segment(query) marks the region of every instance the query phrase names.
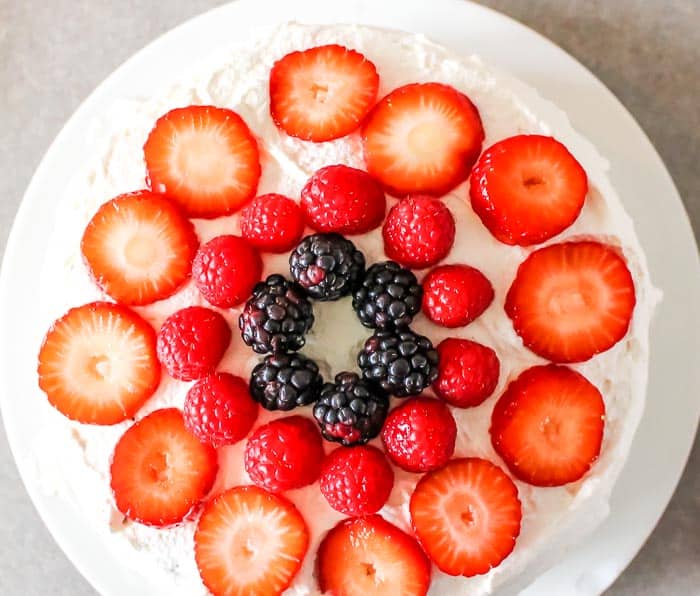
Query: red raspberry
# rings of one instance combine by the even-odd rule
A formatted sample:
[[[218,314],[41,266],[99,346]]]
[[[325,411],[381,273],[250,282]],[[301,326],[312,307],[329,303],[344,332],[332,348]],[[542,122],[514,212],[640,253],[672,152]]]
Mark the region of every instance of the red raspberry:
[[[179,380],[188,381],[199,379],[214,371],[224,354],[230,342],[231,332],[227,322],[221,314],[205,307],[193,306],[178,311],[165,320],[157,335],[157,357],[171,376]]]
[[[260,280],[262,272],[262,261],[257,251],[243,238],[231,235],[222,235],[214,238],[200,247],[193,263],[193,278],[198,289],[209,303],[220,308],[228,308],[238,305],[248,298],[254,285]]]
[[[246,382],[240,377],[220,372],[205,377],[192,386],[187,394],[183,409],[185,427],[203,443],[211,445],[216,448],[225,445],[236,443],[248,434],[258,415],[258,405],[250,396]]]
[[[454,406],[463,408],[477,406],[487,399],[494,391],[498,382],[500,367],[499,359],[494,351],[488,347],[470,340],[454,338],[447,338],[440,343],[437,348],[439,357],[439,376],[433,384],[433,389],[438,396]]]
[[[428,273],[423,280],[423,297],[422,308],[427,317],[435,323],[450,328],[465,326],[482,314],[494,299],[494,291],[490,282],[478,269],[465,265],[445,265],[437,267]]]
[[[394,481],[394,475],[391,466],[382,452],[373,446],[339,447],[329,454],[324,460],[319,481],[321,491],[332,508],[346,515],[355,516],[375,513],[385,504],[391,492]]]
[[[382,188],[377,181],[364,171],[343,165],[334,165],[321,168],[311,177],[301,192],[301,205],[305,212],[307,223],[316,230],[322,232],[336,232],[348,235],[364,233],[379,226],[384,217],[386,206],[385,196]]]
[[[242,236],[259,250],[275,253],[282,253],[290,250],[297,244],[303,233],[305,225],[302,209],[291,199],[279,194],[272,193],[256,197],[242,210],[240,222]]]
[[[382,439],[389,458],[398,466],[410,472],[427,472],[441,467],[450,459],[454,452],[457,429],[455,421],[448,407],[444,402],[429,397],[416,397],[405,402],[390,412],[382,432]]]
[[[421,269],[433,265],[446,257],[453,245],[455,236],[455,221],[447,206],[440,200],[427,196],[419,195],[400,200],[390,210],[383,227],[384,249],[388,257],[409,268]]]
[[[291,416],[277,419],[258,428],[247,441],[244,458],[245,468],[253,483],[272,492],[279,492],[303,487],[316,481],[319,475],[324,452],[321,437],[317,427],[310,419],[300,416]]]

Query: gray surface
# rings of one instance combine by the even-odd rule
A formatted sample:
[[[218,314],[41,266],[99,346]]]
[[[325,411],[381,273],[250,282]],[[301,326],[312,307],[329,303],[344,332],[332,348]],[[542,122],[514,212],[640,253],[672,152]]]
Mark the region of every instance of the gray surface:
[[[216,0],[120,0],[0,0],[0,245],[4,245],[18,203],[33,172],[54,136],[82,99],[119,64],[158,35],[194,15],[221,3]],[[489,0],[483,3],[518,19],[553,40],[591,69],[625,104],[647,132],[669,168],[689,211],[696,234],[700,231],[700,54],[700,0],[567,0]],[[40,521],[20,481],[3,433],[0,434],[0,594],[84,596],[94,593],[56,546]],[[610,596],[685,595],[700,594],[700,447],[697,442],[681,484],[658,527],[635,561],[608,592]]]

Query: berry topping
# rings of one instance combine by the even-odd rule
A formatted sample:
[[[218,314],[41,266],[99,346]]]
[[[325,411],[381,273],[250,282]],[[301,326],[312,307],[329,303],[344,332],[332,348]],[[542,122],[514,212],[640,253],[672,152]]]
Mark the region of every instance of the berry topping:
[[[452,338],[446,338],[437,347],[439,357],[438,376],[433,385],[433,389],[436,395],[456,407],[464,408],[478,406],[488,398],[495,390],[499,379],[500,365],[499,360],[494,350],[484,345],[466,339]]]
[[[386,206],[384,191],[377,181],[364,171],[343,165],[330,165],[316,171],[301,191],[301,207],[305,211],[307,223],[316,230],[322,232],[335,232],[347,235],[360,234],[371,230],[379,226],[384,218]]]
[[[364,596],[377,595],[426,596],[430,583],[431,567],[428,559],[414,538],[375,514],[343,520],[328,532],[318,550],[317,563],[319,586],[322,593],[337,596]]]
[[[498,142],[483,153],[471,173],[470,194],[472,208],[496,239],[507,244],[524,246],[541,243],[563,231],[575,221],[582,209],[588,188],[586,173],[578,162],[563,145],[551,137],[535,135],[518,135]]]
[[[426,472],[442,467],[452,456],[454,451],[457,431],[456,423],[447,405],[436,399],[425,397],[417,397],[406,401],[391,411],[388,416],[382,432],[382,439],[386,452],[394,464],[409,472]]]
[[[382,390],[359,378],[357,374],[349,372],[342,372],[335,377],[335,383],[326,383],[322,388],[320,396],[313,409],[313,414],[320,427],[324,438],[330,441],[338,442],[346,446],[365,443],[379,434],[387,414],[389,403],[388,397]]]
[[[420,309],[422,297],[422,289],[413,273],[409,270],[392,261],[388,261],[374,264],[367,270],[360,286],[354,291],[352,304],[360,320],[364,326],[372,328],[389,328],[406,326],[412,321],[413,317]]]
[[[289,198],[278,194],[271,193],[257,197],[247,204],[241,212],[240,226],[242,236],[252,245],[260,250],[275,253],[282,253],[291,250],[301,238],[305,226],[303,213],[298,204]]]
[[[264,281],[256,284],[239,319],[239,326],[243,341],[257,353],[292,351],[300,349],[305,343],[305,335],[311,327],[314,321],[312,306],[303,289],[297,283],[288,281],[282,275],[272,274]]]
[[[635,303],[634,282],[623,258],[611,246],[591,241],[583,241],[551,245],[533,252],[520,266],[505,300],[505,311],[512,320],[515,330],[529,349],[541,356],[555,362],[580,362],[609,349],[627,334]]]
[[[392,490],[394,479],[393,470],[383,453],[374,446],[359,445],[352,447],[339,447],[329,454],[324,461],[319,482],[321,491],[332,508],[346,515],[355,516],[375,513],[385,504]]]
[[[189,217],[214,218],[234,212],[255,195],[261,172],[257,143],[251,132],[239,115],[229,109],[199,105],[173,109],[158,119],[144,146],[144,155],[148,174],[147,181],[151,190],[165,195],[179,204]]]
[[[605,406],[600,393],[584,376],[565,366],[548,365],[533,367],[523,372],[507,389],[497,402],[492,415],[491,434],[493,446],[517,478],[537,486],[558,486],[579,480],[589,469],[599,455],[604,431]]]
[[[364,274],[365,260],[363,255],[352,242],[337,234],[317,234],[305,237],[291,254],[289,259],[291,276],[304,288],[309,296],[317,300],[326,301],[336,300],[349,294],[359,282]]]
[[[45,336],[38,358],[39,386],[46,394],[50,403],[68,418],[83,423],[108,425],[117,423],[134,416],[138,410],[156,390],[159,384],[161,371],[156,355],[156,333],[147,322],[124,306],[105,302],[93,302],[70,310],[53,324]]]
[[[277,419],[256,429],[248,440],[244,456],[245,468],[253,483],[274,493],[300,488],[313,483],[318,479],[324,454],[321,437],[315,424],[310,419],[296,415]]]
[[[479,270],[467,265],[444,265],[437,267],[429,272],[423,280],[423,311],[430,320],[439,325],[450,328],[465,326],[481,315],[488,307],[494,299],[494,290],[490,282]]]
[[[484,133],[478,111],[467,97],[450,86],[438,83],[408,84],[394,90],[380,101],[369,114],[362,127],[364,151],[368,171],[383,184],[392,195],[401,197],[409,194],[422,193],[438,196],[445,194],[466,179],[481,150]]]
[[[200,443],[185,427],[182,414],[176,407],[155,411],[134,424],[120,438],[114,450],[111,466],[111,485],[117,509],[129,519],[148,525],[162,527],[172,525],[182,521],[209,492],[215,480],[218,468],[216,451],[210,446]]]
[[[360,53],[339,45],[324,45],[288,54],[274,64],[270,74],[269,88],[270,98],[270,113],[276,125],[290,135],[306,140],[318,142],[331,140],[347,135],[356,129],[376,100],[379,78],[375,66]]]
[[[419,394],[437,379],[438,371],[438,354],[428,338],[417,334],[408,328],[402,328],[397,330],[377,330],[365,343],[363,349],[358,355],[358,364],[366,381],[377,383],[385,392],[401,397]]]
[[[158,358],[171,376],[176,379],[186,381],[199,379],[213,372],[222,358],[230,342],[231,331],[226,321],[221,314],[208,308],[193,306],[179,310],[165,320],[158,333],[157,342]]]
[[[216,448],[225,445],[236,443],[249,433],[258,415],[258,406],[251,398],[245,381],[241,378],[228,373],[219,372],[210,375],[200,380],[189,389],[184,404],[184,418],[186,428],[196,436],[201,442],[209,444]]]
[[[455,236],[455,222],[451,213],[441,200],[419,195],[406,198],[396,203],[388,213],[383,229],[384,248],[387,256],[407,267],[418,269],[429,267],[444,259],[452,248]]]
[[[189,277],[192,263],[198,244],[194,228],[174,204],[162,197],[145,190],[119,196],[102,205],[86,227],[81,243],[81,251],[94,281],[104,292],[117,301],[129,305],[143,305],[172,296]]]
[[[262,260],[256,250],[245,240],[237,236],[229,235],[222,235],[214,238],[200,247],[193,264],[193,276],[196,286],[204,297],[210,304],[222,308],[230,308],[243,302],[250,294],[254,286],[260,279],[262,272]]]
[[[427,554],[444,573],[469,577],[486,573],[501,563],[512,551],[519,533],[522,514],[517,488],[511,479],[497,466],[486,460],[475,458],[451,460],[445,467],[427,474],[418,482],[410,501],[410,513],[415,534]]]
[[[251,376],[250,391],[254,399],[268,410],[280,410],[287,411],[299,406],[307,405],[317,400],[323,383],[317,364],[312,360],[299,353],[277,353],[267,356],[253,370]]]
[[[279,596],[286,590],[299,570],[307,551],[309,539],[306,523],[294,505],[282,496],[275,495],[254,486],[233,487],[207,503],[199,520],[194,538],[196,563],[203,582],[213,596],[231,596],[260,595]]]

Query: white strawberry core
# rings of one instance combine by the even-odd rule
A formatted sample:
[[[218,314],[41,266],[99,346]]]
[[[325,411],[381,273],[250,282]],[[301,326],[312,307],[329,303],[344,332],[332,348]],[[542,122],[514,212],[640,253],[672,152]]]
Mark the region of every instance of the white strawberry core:
[[[235,183],[241,165],[233,154],[225,132],[212,125],[205,128],[180,131],[173,140],[172,161],[171,173],[179,180],[181,185],[197,189],[201,192],[214,194]]]

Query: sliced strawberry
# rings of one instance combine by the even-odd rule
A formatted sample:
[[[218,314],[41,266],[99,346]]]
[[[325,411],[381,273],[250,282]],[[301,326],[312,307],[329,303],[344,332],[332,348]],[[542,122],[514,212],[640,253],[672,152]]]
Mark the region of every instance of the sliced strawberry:
[[[471,173],[470,194],[472,207],[484,224],[498,240],[507,244],[525,246],[540,243],[562,232],[576,220],[583,206],[588,189],[587,176],[580,164],[566,147],[551,137],[536,135],[519,135],[498,142],[483,153]]]
[[[102,205],[86,227],[81,244],[81,250],[92,277],[102,290],[117,301],[130,305],[145,305],[172,295],[190,276],[192,262],[198,246],[198,240],[194,228],[174,204],[160,196],[145,190],[118,196]]]
[[[498,566],[512,551],[520,531],[521,507],[516,486],[506,473],[489,461],[477,458],[454,459],[439,470],[426,474],[418,483],[410,501],[410,512],[414,530],[425,551],[441,570],[450,575],[461,575],[469,577],[486,573],[492,568]]]
[[[124,306],[105,302],[93,302],[70,310],[53,324],[43,341],[38,360],[39,387],[47,394],[50,403],[68,418],[84,423],[108,425],[117,423],[134,416],[143,403],[154,393],[160,383],[160,367],[156,354],[156,333],[147,322]]]
[[[383,184],[389,193],[399,197],[411,194],[443,195],[466,179],[481,150],[484,133],[478,110],[466,96],[449,86],[438,83],[415,83],[398,88],[382,99],[369,114],[362,127],[364,151],[368,172]]]
[[[214,596],[246,596],[263,595],[276,596],[285,591],[300,568],[308,548],[309,537],[306,523],[294,505],[285,498],[253,486],[233,487],[221,494],[207,504],[200,518],[195,535],[195,557],[203,583]]]
[[[505,310],[525,345],[538,355],[555,362],[581,362],[610,348],[626,335],[635,305],[634,282],[624,260],[613,247],[593,241],[582,241],[551,245],[533,252],[520,266],[506,298]]]
[[[580,479],[589,469],[600,453],[604,428],[605,407],[600,392],[584,376],[563,365],[532,366],[511,383],[499,399],[492,414],[491,437],[494,447],[516,477],[535,486],[559,486]]]
[[[172,110],[158,119],[144,146],[144,155],[148,173],[147,182],[153,191],[164,194],[178,203],[189,217],[213,218],[232,213],[240,208],[255,195],[261,172],[257,143],[247,125],[237,113],[232,110],[210,106],[190,106]]]
[[[177,408],[169,408],[154,411],[129,428],[120,439],[115,448],[111,466],[111,486],[118,510],[130,519],[151,526],[164,527],[180,522],[211,490],[218,470],[217,455],[213,447],[200,443],[197,438],[186,430],[182,413]]]
[[[289,135],[306,140],[321,142],[345,136],[356,129],[376,100],[379,78],[374,64],[360,53],[339,45],[325,45],[291,53],[276,62],[271,70],[269,85],[271,116],[275,123]]]
[[[428,593],[431,572],[430,563],[418,544],[413,538],[378,515],[373,515],[345,519],[329,531],[318,549],[317,568],[320,590],[325,594],[336,596],[375,596],[384,595],[421,596]]]

